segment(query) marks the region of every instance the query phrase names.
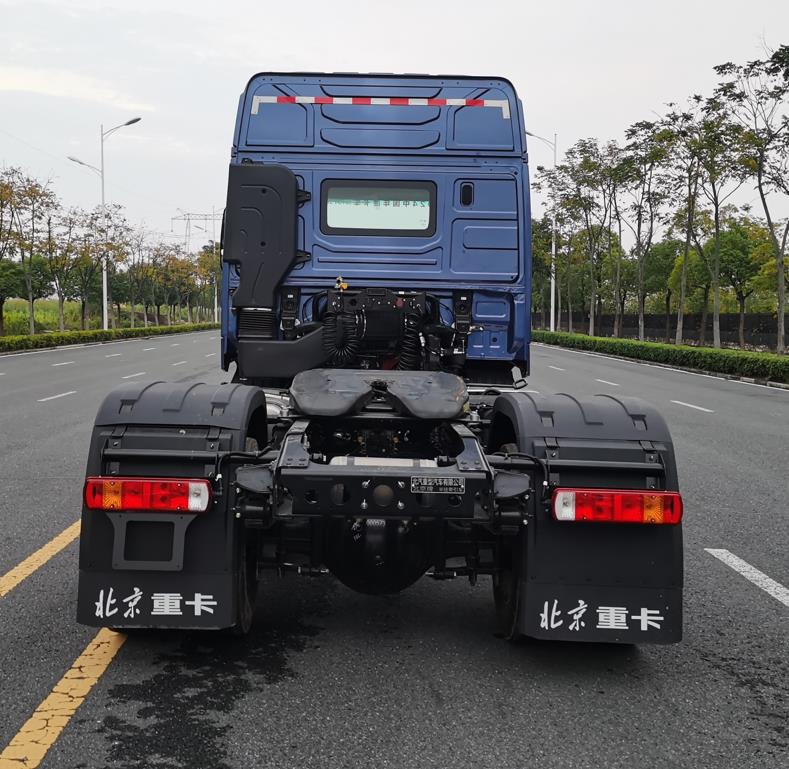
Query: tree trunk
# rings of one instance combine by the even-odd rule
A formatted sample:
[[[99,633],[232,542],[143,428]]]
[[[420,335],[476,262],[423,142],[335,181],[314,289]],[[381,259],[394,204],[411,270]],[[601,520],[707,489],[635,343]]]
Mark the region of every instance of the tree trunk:
[[[119,302],[115,302],[115,306],[117,311],[117,327],[119,328],[122,326],[121,321],[121,303]]]
[[[0,336],[5,336],[4,319],[4,305],[6,300],[5,297],[0,297]]]
[[[670,320],[671,314],[670,309],[671,293],[672,295],[671,289],[667,289],[665,303],[665,340],[666,344],[670,343],[671,330],[670,329]]]
[[[29,333],[33,336],[35,333],[34,301],[32,287],[32,280],[29,276],[27,279],[26,277],[29,320]]]
[[[591,278],[590,290],[589,313],[589,321],[588,332],[590,336],[594,336],[595,332],[595,315],[596,293],[593,272]]]
[[[739,345],[743,350],[745,347],[744,327],[745,323],[745,305],[746,297],[741,292],[737,292],[737,298],[739,306]]]
[[[638,302],[638,338],[641,342],[645,340],[645,305],[646,295],[643,291],[639,291]]]
[[[703,301],[703,306],[701,320],[701,324],[699,336],[699,342],[700,346],[705,346],[706,338],[706,328],[708,313],[709,295],[710,287],[708,286],[704,288]]]
[[[717,349],[721,348],[720,325],[720,216],[719,207],[716,205],[714,213],[715,235],[712,278],[713,290],[713,346]]]
[[[62,333],[65,330],[64,305],[65,298],[62,292],[58,292],[58,317],[59,329]]]
[[[135,320],[136,306],[135,297],[131,295],[130,300],[130,328],[135,328]]]
[[[86,297],[81,297],[81,330],[87,330],[88,326],[88,306]]]

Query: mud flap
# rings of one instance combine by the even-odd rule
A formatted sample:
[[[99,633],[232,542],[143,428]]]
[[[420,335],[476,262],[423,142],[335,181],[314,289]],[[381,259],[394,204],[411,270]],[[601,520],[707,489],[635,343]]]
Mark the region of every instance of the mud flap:
[[[241,523],[232,514],[229,487],[215,478],[218,458],[230,451],[245,451],[248,438],[266,443],[265,395],[261,389],[240,385],[168,384],[163,383],[127,384],[110,392],[100,408],[93,431],[87,467],[87,476],[175,478],[211,478],[214,502],[205,513],[190,514],[91,510],[83,507],[81,536],[77,618],[83,624],[109,627],[214,628],[231,627],[237,620],[238,541]]]
[[[538,500],[526,526],[518,618],[519,632],[532,637],[565,640],[624,643],[672,643],[682,639],[683,546],[681,525],[596,523],[555,521],[546,500]],[[572,488],[679,490],[672,442],[664,420],[653,407],[637,399],[600,396],[578,399],[568,395],[544,396],[525,393],[508,393],[496,399],[491,434],[491,449],[514,441],[521,451],[548,461],[551,485]]]

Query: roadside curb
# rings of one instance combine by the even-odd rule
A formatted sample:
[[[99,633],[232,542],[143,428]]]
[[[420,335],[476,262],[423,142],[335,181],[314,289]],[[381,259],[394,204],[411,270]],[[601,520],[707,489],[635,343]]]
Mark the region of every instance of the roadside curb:
[[[15,356],[37,354],[58,350],[80,349],[100,345],[109,345],[125,343],[143,340],[148,340],[166,337],[181,336],[192,334],[209,332],[213,331],[218,333],[219,327],[212,329],[200,329],[192,331],[163,333],[147,335],[139,335],[132,337],[117,339],[103,340],[65,345],[58,345],[22,350],[0,351],[0,358]]]
[[[543,342],[531,342],[536,346],[552,347],[592,356],[615,359],[672,370],[713,377],[726,380],[744,382],[750,384],[775,388],[789,391],[789,384],[767,380],[762,380],[751,377],[739,376],[706,370],[667,364],[638,358],[586,350],[580,350],[573,347]]]

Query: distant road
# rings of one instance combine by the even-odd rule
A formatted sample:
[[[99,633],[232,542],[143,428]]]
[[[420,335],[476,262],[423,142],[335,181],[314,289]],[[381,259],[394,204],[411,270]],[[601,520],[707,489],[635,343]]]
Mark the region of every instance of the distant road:
[[[93,769],[161,766],[170,769],[357,767],[540,769],[702,767],[773,769],[789,766],[789,524],[789,392],[535,344],[530,389],[546,393],[637,395],[654,403],[666,417],[673,433],[685,503],[686,591],[685,641],[677,646],[640,648],[530,642],[510,646],[494,637],[491,583],[422,581],[400,595],[380,598],[355,595],[331,579],[290,578],[262,586],[253,633],[243,641],[216,635],[159,633],[129,637],[114,659],[93,671],[97,682],[43,760],[41,767]],[[78,520],[89,434],[103,394],[122,381],[154,379],[219,382],[229,377],[219,369],[219,331],[214,331],[0,357],[0,579]],[[20,730],[97,633],[75,623],[78,544],[72,538],[64,548],[43,554],[41,567],[14,572],[13,587],[0,598],[0,685],[5,710],[0,722],[0,749],[21,739],[35,753],[37,736]],[[21,769],[21,764],[0,758],[0,769]]]

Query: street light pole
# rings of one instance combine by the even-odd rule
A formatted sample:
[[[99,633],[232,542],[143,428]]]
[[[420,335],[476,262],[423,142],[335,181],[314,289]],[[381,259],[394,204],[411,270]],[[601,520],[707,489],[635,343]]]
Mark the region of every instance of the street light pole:
[[[550,283],[550,314],[549,329],[553,332],[556,328],[556,311],[555,307],[556,291],[556,224],[557,218],[555,193],[555,189],[552,204],[552,229],[551,252]],[[543,142],[552,147],[553,153],[553,168],[554,174],[557,166],[557,134],[555,131],[553,142],[546,138],[527,131],[526,134]]]
[[[102,225],[104,232],[104,244],[102,258],[102,326],[103,330],[108,330],[108,265],[106,245],[107,239],[107,216],[105,198],[105,178],[104,145],[105,139],[116,130],[139,122],[142,118],[136,117],[105,131],[101,123],[100,128],[100,169],[71,156],[67,156],[69,160],[92,170],[100,176],[101,186],[101,197]]]

